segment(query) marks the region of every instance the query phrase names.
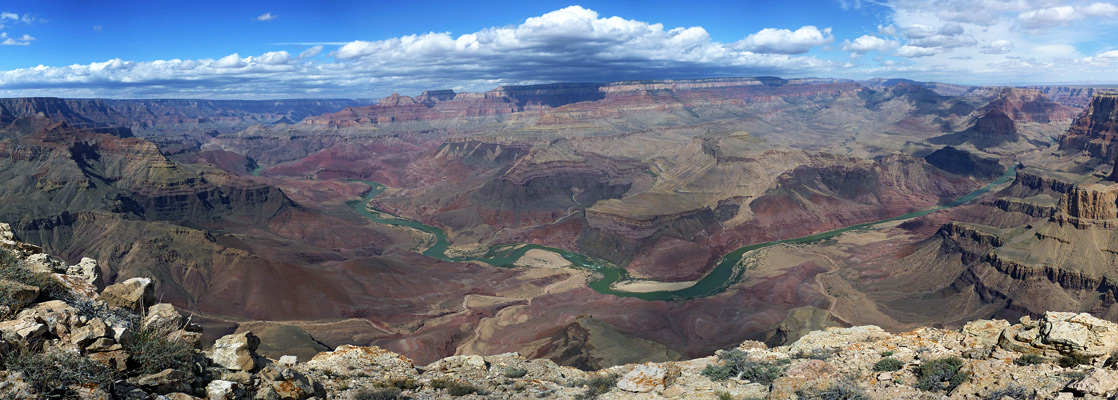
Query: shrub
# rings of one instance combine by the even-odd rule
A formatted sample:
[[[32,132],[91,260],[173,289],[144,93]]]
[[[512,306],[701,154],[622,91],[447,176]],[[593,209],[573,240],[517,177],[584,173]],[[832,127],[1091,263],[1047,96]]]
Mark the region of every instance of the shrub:
[[[88,299],[74,299],[67,304],[75,308],[78,316],[83,316],[90,319],[99,318],[106,322],[121,323],[127,326],[132,327],[139,326],[139,319],[137,315],[127,309],[119,308],[110,308],[105,303]]]
[[[1057,364],[1062,367],[1067,368],[1072,368],[1076,367],[1080,365],[1089,365],[1093,363],[1092,357],[1084,355],[1078,354],[1064,354],[1061,358],[1057,360]]]
[[[836,382],[825,389],[821,390],[816,389],[812,390],[801,390],[796,393],[799,398],[822,400],[869,400],[870,398],[863,389],[854,383],[849,381],[844,380]]]
[[[895,352],[890,350],[885,350],[887,351],[883,351],[879,354],[883,357],[889,357],[895,354]]]
[[[1032,390],[1013,384],[1011,384],[1004,388],[988,393],[984,399],[989,400],[1001,400],[1007,397],[1016,400],[1034,400],[1036,397]]]
[[[466,383],[462,383],[450,378],[444,377],[433,379],[431,384],[434,389],[446,389],[451,396],[457,397],[480,392],[476,387]]]
[[[713,381],[724,381],[737,376],[739,374],[735,371],[734,366],[728,363],[723,363],[721,364],[713,364],[707,365],[701,373],[702,375],[706,376]]]
[[[353,398],[355,400],[397,400],[402,398],[400,389],[392,388],[381,388],[376,390],[366,389],[361,389],[354,393]]]
[[[471,394],[479,392],[477,388],[471,385],[467,384],[457,384],[448,388],[448,393],[452,396],[457,397]]]
[[[728,392],[724,391],[717,391],[715,394],[718,400],[732,400],[733,396]]]
[[[1044,363],[1045,359],[1041,356],[1034,354],[1027,354],[1019,357],[1014,360],[1014,363],[1018,365],[1023,366],[1035,365]]]
[[[935,392],[944,391],[949,393],[962,383],[968,379],[969,375],[961,371],[963,361],[956,357],[940,358],[922,363],[916,373],[918,380],[916,387],[922,390]]]
[[[112,382],[113,376],[112,371],[104,365],[91,359],[67,352],[51,350],[44,353],[34,353],[27,351],[16,351],[9,354],[5,357],[4,364],[5,369],[23,372],[26,380],[43,398],[53,399],[72,398],[76,396],[69,388],[74,385],[104,387]]]
[[[785,368],[791,361],[787,359],[770,360],[754,360],[741,350],[733,349],[721,353],[719,358],[722,363],[709,365],[700,373],[712,380],[719,381],[736,377],[765,385],[768,385],[783,374]]]
[[[587,388],[586,392],[585,392],[577,398],[589,400],[595,399],[599,396],[608,392],[614,388],[620,377],[618,374],[609,374],[607,375],[597,375],[583,383]]]
[[[880,360],[874,364],[873,369],[876,372],[889,372],[896,371],[904,367],[905,363],[904,362],[894,358],[888,357]]]
[[[516,367],[509,367],[504,370],[505,377],[510,378],[520,378],[526,376],[528,371],[524,368]]]
[[[47,299],[69,300],[70,295],[69,291],[64,287],[48,273],[40,273],[34,272],[28,268],[11,252],[4,249],[0,249],[0,280],[6,280],[21,283],[27,285],[38,287],[40,291],[39,297]],[[6,300],[11,300],[11,295],[0,297]],[[0,304],[1,305],[11,305],[7,304]]]
[[[445,377],[435,378],[431,383],[431,386],[436,389],[445,389],[453,386],[456,382],[452,379]]]
[[[174,369],[184,371],[190,370],[195,353],[193,347],[180,341],[174,340],[168,337],[169,332],[163,330],[151,328],[144,328],[135,333],[132,340],[123,346],[125,351],[131,356],[131,360],[137,364],[137,368],[131,370],[136,376],[157,373],[167,369]]]
[[[389,381],[390,385],[396,388],[404,390],[413,390],[419,388],[420,386],[414,379],[410,378],[394,378]]]

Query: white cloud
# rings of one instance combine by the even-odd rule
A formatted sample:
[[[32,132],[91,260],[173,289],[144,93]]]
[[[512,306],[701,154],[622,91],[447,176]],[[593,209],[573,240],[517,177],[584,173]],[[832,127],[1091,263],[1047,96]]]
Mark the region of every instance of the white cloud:
[[[1006,54],[1011,52],[1014,46],[1012,42],[1008,40],[1003,39],[999,39],[987,45],[983,46],[980,52],[984,54]]]
[[[30,42],[36,40],[35,38],[29,35],[25,34],[18,38],[14,38],[10,37],[6,32],[0,32],[0,45],[7,46],[26,46],[30,44]]]
[[[574,6],[526,19],[521,25],[488,28],[456,36],[446,33],[430,33],[370,41],[350,41],[337,48],[325,43],[312,43],[296,57],[286,51],[243,57],[236,53],[216,59],[135,61],[113,60],[85,65],[56,66],[0,71],[0,95],[50,95],[65,87],[67,95],[93,97],[168,97],[249,98],[305,97],[319,95],[365,97],[382,93],[406,93],[438,88],[474,91],[488,90],[500,85],[580,81],[603,82],[628,79],[681,79],[717,76],[745,76],[766,75],[803,76],[841,68],[842,63],[793,54],[809,50],[811,46],[833,41],[830,30],[805,27],[781,36],[789,40],[784,42],[759,39],[729,43],[714,41],[702,27],[665,27],[661,24],[614,17],[602,17],[592,10]],[[760,53],[762,47],[783,53]]]
[[[256,58],[257,61],[263,64],[270,65],[283,65],[288,63],[291,59],[290,54],[285,51],[281,51],[277,52],[269,52],[262,55]],[[235,54],[230,56],[235,56]],[[239,66],[243,67],[244,65]]]
[[[746,37],[741,43],[747,51],[759,53],[790,54],[802,54],[808,52],[813,47],[831,43],[834,39],[830,28],[820,30],[814,26],[805,26],[794,31],[782,29],[767,28]]]
[[[845,41],[842,50],[849,51],[856,53],[866,53],[872,51],[882,51],[891,50],[898,47],[899,43],[895,40],[885,39],[869,35],[864,35],[857,38],[853,41]]]
[[[1096,16],[1111,17],[1118,16],[1118,6],[1107,3],[1093,3],[1082,9],[1083,14],[1090,16]]]
[[[965,35],[951,36],[937,34],[932,36],[926,37],[919,39],[910,40],[907,44],[919,47],[937,47],[946,49],[973,46],[978,43],[973,37]]]
[[[927,57],[939,54],[943,52],[943,49],[932,47],[924,47],[905,45],[895,50],[895,55],[902,57],[911,58]]]
[[[316,56],[321,53],[324,48],[324,45],[316,45],[301,52],[298,57],[302,59],[311,58]]]
[[[244,62],[236,52],[227,56],[210,63],[209,66],[215,68],[242,68],[248,65]]]
[[[255,21],[265,22],[274,20],[278,18],[278,15],[273,14],[269,12],[260,15],[255,18]]]
[[[1023,13],[1018,16],[1018,21],[1021,26],[1028,30],[1045,30],[1051,26],[1063,24],[1082,17],[1076,13],[1074,6],[1060,6],[1030,11]]]
[[[28,25],[37,22],[46,22],[43,20],[38,20],[27,13],[21,16],[17,13],[10,12],[4,11],[6,12],[0,12],[0,29],[5,28],[7,23],[16,23],[24,25]]]

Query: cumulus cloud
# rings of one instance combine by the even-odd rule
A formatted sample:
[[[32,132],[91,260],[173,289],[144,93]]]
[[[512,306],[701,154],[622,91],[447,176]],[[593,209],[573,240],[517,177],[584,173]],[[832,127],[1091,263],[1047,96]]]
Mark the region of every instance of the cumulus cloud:
[[[873,51],[882,51],[891,50],[898,47],[899,43],[895,40],[879,38],[879,37],[868,35],[864,35],[857,38],[853,41],[845,41],[842,50],[849,51],[856,53],[865,53]]]
[[[1087,16],[1094,16],[1111,17],[1118,16],[1118,6],[1107,3],[1093,3],[1082,9],[1083,14]]]
[[[1068,5],[1031,10],[1018,15],[1017,22],[1024,31],[1031,34],[1041,34],[1053,27],[1066,25],[1070,22],[1091,17],[1102,17],[1106,18],[1118,16],[1118,7],[1113,4],[1096,2],[1082,7]]]
[[[1006,54],[1012,51],[1014,46],[1012,42],[1008,40],[1003,39],[999,39],[994,41],[989,44],[983,46],[980,52],[986,54]]]
[[[0,95],[47,95],[65,87],[72,96],[107,97],[201,97],[222,98],[336,96],[365,97],[394,92],[408,93],[437,88],[475,91],[487,90],[500,85],[572,81],[606,81],[632,79],[680,79],[709,77],[767,75],[800,76],[840,67],[838,63],[800,54],[815,46],[833,41],[830,30],[807,27],[785,32],[762,31],[736,42],[715,42],[702,27],[666,27],[661,24],[614,17],[602,17],[592,10],[573,6],[528,19],[518,25],[488,28],[460,35],[436,32],[371,41],[352,41],[338,47],[323,43],[313,43],[296,57],[284,50],[246,57],[236,53],[215,59],[136,61],[113,60],[85,65],[51,66],[0,71]]]
[[[896,50],[894,54],[901,57],[912,58],[926,57],[936,55],[942,53],[943,49],[932,47],[924,47],[905,45]]]
[[[795,30],[767,28],[748,36],[741,42],[745,49],[757,53],[794,54],[802,54],[808,52],[813,47],[831,43],[834,39],[831,33],[831,28],[820,30],[814,26],[805,26]]]
[[[284,65],[288,63],[291,58],[289,54],[285,51],[280,51],[278,52],[269,52],[262,55],[256,58],[261,64],[270,65]],[[238,67],[244,67],[244,63],[240,63],[243,64]],[[237,56],[235,54],[230,56]]]
[[[256,16],[255,21],[265,22],[274,20],[278,18],[278,15],[273,14],[269,12]]]
[[[237,53],[235,53],[219,59],[210,63],[209,66],[215,68],[242,68],[248,65],[243,61]]]
[[[6,32],[0,32],[0,45],[7,46],[25,46],[30,44],[30,42],[35,40],[35,38],[29,35],[25,34],[17,38],[10,37]]]

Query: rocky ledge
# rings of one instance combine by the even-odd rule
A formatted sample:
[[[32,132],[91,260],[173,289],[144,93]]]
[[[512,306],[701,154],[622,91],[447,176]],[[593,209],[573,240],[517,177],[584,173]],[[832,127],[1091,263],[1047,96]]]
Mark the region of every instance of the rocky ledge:
[[[620,365],[597,371],[583,371],[542,359],[530,360],[516,354],[451,356],[422,367],[401,355],[375,347],[342,346],[304,361],[288,355],[274,361],[258,354],[259,338],[248,332],[225,336],[203,351],[199,326],[184,318],[172,305],[155,303],[150,279],[134,278],[102,288],[96,263],[88,258],[71,267],[31,245],[16,241],[7,225],[0,223],[0,398],[161,399],[481,399],[549,398],[554,399],[749,399],[880,399],[917,398],[1016,399],[1112,398],[1118,391],[1118,325],[1086,314],[1051,312],[1035,317],[1022,317],[1016,325],[1003,320],[975,320],[958,331],[928,328],[893,334],[871,325],[811,332],[790,345],[771,348],[751,341],[708,357],[684,361]]]

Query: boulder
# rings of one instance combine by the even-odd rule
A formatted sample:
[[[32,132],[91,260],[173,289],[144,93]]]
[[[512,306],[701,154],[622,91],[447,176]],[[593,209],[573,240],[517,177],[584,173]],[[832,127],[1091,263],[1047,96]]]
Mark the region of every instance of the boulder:
[[[6,371],[0,370],[0,398],[9,399],[33,399],[38,397],[36,392],[29,382],[26,381],[25,376],[22,372],[14,371]]]
[[[265,383],[261,385],[270,388],[274,395],[281,399],[288,399],[301,400],[317,394],[325,395],[315,383],[305,375],[291,369],[284,369],[281,371],[273,366],[269,366],[262,369],[258,375]]]
[[[405,377],[414,375],[416,371],[414,365],[410,359],[396,353],[374,346],[366,347],[347,345],[341,345],[331,352],[323,352],[316,355],[302,367],[309,370],[353,372],[388,377]]]
[[[82,326],[72,329],[70,333],[70,342],[76,345],[84,347],[96,340],[100,338],[105,338],[109,336],[110,332],[107,325],[101,318],[94,318]]]
[[[113,350],[115,351],[97,352],[90,353],[86,356],[91,359],[101,363],[117,371],[125,371],[127,368],[127,363],[130,356],[128,353],[122,350]]]
[[[33,254],[24,259],[23,265],[29,270],[36,273],[58,273],[65,272],[64,264],[61,260],[44,253],[39,253],[37,254]]]
[[[991,346],[997,343],[1002,332],[1006,328],[1010,326],[1009,322],[1005,320],[977,320],[966,323],[960,332],[971,337],[975,344],[986,346]]]
[[[485,371],[487,368],[486,363],[483,357],[476,355],[458,355],[446,357],[431,364],[426,369],[448,373],[465,372],[470,370],[479,371]]]
[[[56,273],[52,275],[56,281],[66,288],[67,291],[76,297],[85,300],[91,300],[97,297],[99,289],[95,286],[87,281],[82,277],[71,275]]]
[[[153,305],[149,308],[146,316],[143,320],[141,325],[143,329],[153,329],[158,332],[169,332],[177,330],[183,326],[183,318],[172,304],[162,303]]]
[[[105,288],[97,298],[105,303],[110,307],[117,307],[124,308],[139,312],[143,310],[147,306],[155,303],[154,289],[151,279],[145,278],[132,278],[124,282],[111,285]]]
[[[208,400],[231,400],[240,398],[238,387],[237,383],[225,380],[212,380],[206,387],[206,393]]]
[[[39,294],[40,290],[38,287],[8,280],[0,280],[0,295],[10,299],[11,304],[15,309],[19,309],[35,301]]]
[[[35,321],[46,325],[49,331],[60,337],[68,335],[70,328],[70,322],[78,312],[76,309],[63,301],[57,300],[52,300],[44,302],[37,303],[20,312],[16,319]]]
[[[191,346],[196,349],[201,349],[202,345],[203,334],[196,332],[190,332],[182,329],[171,332],[167,336],[168,339],[181,342]]]
[[[48,329],[46,325],[31,320],[23,319],[18,319],[0,322],[0,337],[9,342],[17,342],[27,344],[39,338],[48,333]]]
[[[1007,327],[1000,336],[998,344],[1005,350],[1029,354],[1038,354],[1050,357],[1068,355],[1083,359],[1101,360],[1118,349],[1118,325],[1095,317],[1085,313],[1055,312],[1046,312],[1037,322],[1024,317],[1020,324]]]
[[[250,371],[256,368],[259,356],[255,353],[260,343],[259,338],[250,332],[228,335],[221,338],[216,341],[213,348],[208,354],[214,363],[232,371]]]
[[[80,262],[76,265],[68,267],[66,273],[67,275],[79,277],[97,289],[104,289],[104,283],[102,279],[102,273],[100,268],[95,260],[87,257],[83,257]]]
[[[667,373],[667,369],[660,365],[652,363],[646,363],[637,366],[622,377],[617,384],[618,388],[625,391],[639,393],[646,393],[658,389],[664,389]]]
[[[1069,385],[1068,388],[1081,394],[1097,396],[1110,396],[1118,392],[1118,371],[1114,371],[1100,368],[1095,368],[1090,371],[1081,379]]]
[[[176,392],[183,392],[190,391],[190,383],[194,378],[187,372],[175,369],[167,369],[157,373],[146,375],[127,380],[134,385],[148,389],[159,394],[166,394]]]

